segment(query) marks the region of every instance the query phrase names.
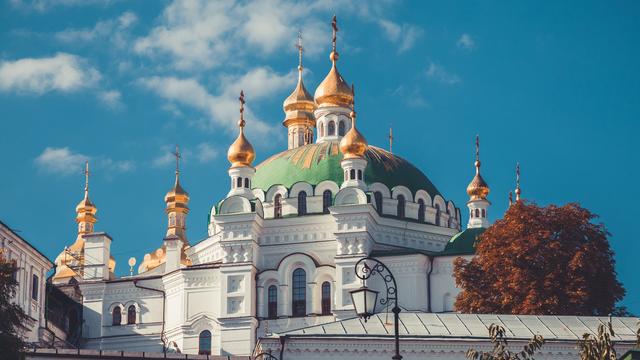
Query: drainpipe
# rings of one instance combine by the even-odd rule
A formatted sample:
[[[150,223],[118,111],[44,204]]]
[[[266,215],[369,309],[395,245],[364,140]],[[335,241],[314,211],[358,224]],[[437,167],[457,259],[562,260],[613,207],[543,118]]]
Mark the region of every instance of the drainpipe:
[[[427,312],[430,313],[432,312],[431,299],[431,277],[433,270],[433,265],[434,257],[429,255],[430,267],[427,277],[428,281],[427,286],[427,293],[428,305]]]
[[[280,353],[280,360],[284,360],[283,357],[285,347],[285,343],[287,336],[288,335],[283,335],[285,336],[280,337],[281,348]]]
[[[162,324],[161,333],[160,332],[161,339],[163,346],[163,353],[165,353],[166,355],[167,346],[165,338],[165,309],[166,295],[165,291],[159,289],[151,288],[139,285],[138,284],[138,280],[134,280],[133,283],[135,287],[151,291],[157,292],[162,294],[163,298]]]

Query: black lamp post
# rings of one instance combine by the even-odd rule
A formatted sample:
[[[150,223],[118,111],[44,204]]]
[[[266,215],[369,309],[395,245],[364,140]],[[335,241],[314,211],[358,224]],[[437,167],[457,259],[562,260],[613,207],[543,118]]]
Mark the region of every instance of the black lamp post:
[[[394,306],[392,310],[394,314],[395,355],[391,358],[394,360],[402,360],[399,349],[399,314],[401,310],[398,305],[397,292],[397,284],[393,275],[386,265],[374,258],[366,257],[359,260],[355,266],[355,273],[357,277],[363,281],[363,286],[350,292],[356,313],[359,317],[363,318],[365,322],[375,313],[375,308],[377,303],[378,291],[371,290],[365,285],[365,281],[374,275],[378,274],[384,281],[386,288],[386,297],[381,298],[378,302],[382,305],[387,305],[393,302]],[[370,262],[374,263],[372,268],[368,263]]]

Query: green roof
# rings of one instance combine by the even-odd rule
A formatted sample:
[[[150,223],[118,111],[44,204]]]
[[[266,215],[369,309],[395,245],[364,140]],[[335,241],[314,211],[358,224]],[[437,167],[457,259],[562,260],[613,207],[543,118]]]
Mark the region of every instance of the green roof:
[[[640,349],[633,349],[628,351],[619,358],[622,360],[635,360],[640,359]]]
[[[484,228],[468,228],[463,231],[453,236],[446,246],[444,251],[440,255],[471,255],[475,254],[475,244],[478,237],[480,235],[487,229]]]
[[[340,185],[343,181],[343,173],[340,163],[343,156],[339,149],[339,141],[332,141],[328,142],[316,143],[292,149],[274,155],[257,166],[252,182],[253,187],[267,191],[271,186],[279,184],[287,188],[291,188],[293,184],[303,181],[315,186],[325,180],[330,180]],[[368,163],[364,176],[367,184],[378,182],[385,184],[390,190],[399,185],[407,186],[413,194],[420,189],[427,191],[431,197],[440,193],[429,179],[418,169],[403,158],[377,147],[369,146],[365,155]]]

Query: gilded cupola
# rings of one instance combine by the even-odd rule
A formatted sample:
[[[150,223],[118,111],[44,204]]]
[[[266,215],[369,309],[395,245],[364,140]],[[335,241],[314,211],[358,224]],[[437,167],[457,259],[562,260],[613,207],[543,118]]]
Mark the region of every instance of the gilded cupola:
[[[353,95],[350,88],[347,83],[338,71],[336,64],[339,58],[339,55],[336,49],[337,32],[338,30],[336,16],[334,16],[332,20],[333,35],[332,40],[332,51],[330,54],[330,59],[332,62],[332,66],[328,74],[316,89],[314,97],[316,104],[320,107],[328,107],[332,106],[347,107],[352,107],[353,103]]]
[[[244,118],[244,104],[245,104],[243,91],[241,91],[239,99],[240,103],[240,120],[238,121],[239,133],[237,138],[231,145],[228,150],[227,156],[228,160],[231,164],[231,168],[240,167],[251,167],[252,163],[255,158],[255,151],[252,145],[246,138],[244,134],[245,121]]]
[[[356,125],[356,113],[353,109],[350,114],[352,121],[352,126],[349,130],[344,136],[341,140],[339,146],[342,153],[344,159],[364,158],[366,152],[368,147],[368,144],[364,136],[357,130]],[[352,85],[351,93],[353,100],[354,89]]]
[[[173,153],[176,159],[175,182],[171,190],[166,194],[164,199],[166,204],[166,212],[168,216],[168,225],[167,236],[175,235],[179,236],[186,244],[186,215],[188,214],[189,210],[188,204],[190,199],[188,194],[181,186],[179,177],[180,173],[179,168],[179,161],[181,156],[179,152],[179,148],[176,144],[176,151]]]
[[[480,167],[481,165],[479,157],[479,136],[476,136],[476,160],[474,164],[476,170],[476,174],[470,183],[467,188],[467,193],[470,197],[470,201],[479,200],[486,200],[489,193],[490,189],[488,185],[483,178],[480,173]]]

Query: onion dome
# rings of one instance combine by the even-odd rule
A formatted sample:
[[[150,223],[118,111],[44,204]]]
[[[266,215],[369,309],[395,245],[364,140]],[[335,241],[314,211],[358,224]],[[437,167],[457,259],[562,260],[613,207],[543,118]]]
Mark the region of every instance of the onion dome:
[[[480,168],[481,164],[479,158],[479,138],[480,137],[476,136],[476,160],[474,164],[476,169],[476,173],[474,177],[470,183],[467,188],[467,193],[470,197],[470,201],[479,200],[486,200],[490,190],[488,185],[482,177],[480,173]]]
[[[356,113],[353,109],[350,114],[352,121],[352,125],[350,129],[340,141],[340,151],[343,153],[344,159],[363,158],[366,152],[368,147],[368,143],[362,134],[357,130],[356,125]],[[353,87],[351,91],[353,99]]]
[[[337,23],[335,15],[332,22],[333,32],[333,37],[332,41],[333,45],[333,49],[330,55],[330,59],[332,62],[332,66],[328,74],[316,89],[314,97],[316,104],[320,107],[334,106],[351,107],[353,103],[353,95],[349,86],[337,69],[336,63],[339,58],[339,54],[336,50],[336,45]]]
[[[297,47],[299,51],[298,80],[296,87],[292,93],[286,98],[283,104],[283,108],[286,115],[283,124],[286,127],[297,122],[310,123],[308,124],[315,127],[315,118],[312,112],[315,110],[316,106],[313,98],[304,85],[302,77],[303,68],[302,63],[302,53],[303,49],[300,35],[299,35]]]
[[[228,161],[231,163],[231,167],[240,167],[245,166],[250,167],[255,157],[255,151],[252,145],[245,137],[244,132],[245,121],[243,117],[244,109],[244,95],[242,90],[239,99],[241,104],[240,111],[240,120],[238,121],[239,131],[239,135],[229,148],[227,155]]]
[[[166,194],[164,199],[167,204],[167,212],[174,210],[178,207],[182,207],[188,211],[187,205],[190,199],[188,193],[184,190],[180,184],[179,179],[179,160],[181,157],[178,145],[176,145],[176,149],[173,154],[176,158],[175,181],[173,188]]]
[[[78,234],[87,234],[93,232],[93,224],[98,221],[95,216],[97,212],[97,207],[93,204],[89,198],[89,165],[87,160],[85,163],[85,181],[84,198],[80,201],[76,207],[76,221],[79,225],[78,230]]]

